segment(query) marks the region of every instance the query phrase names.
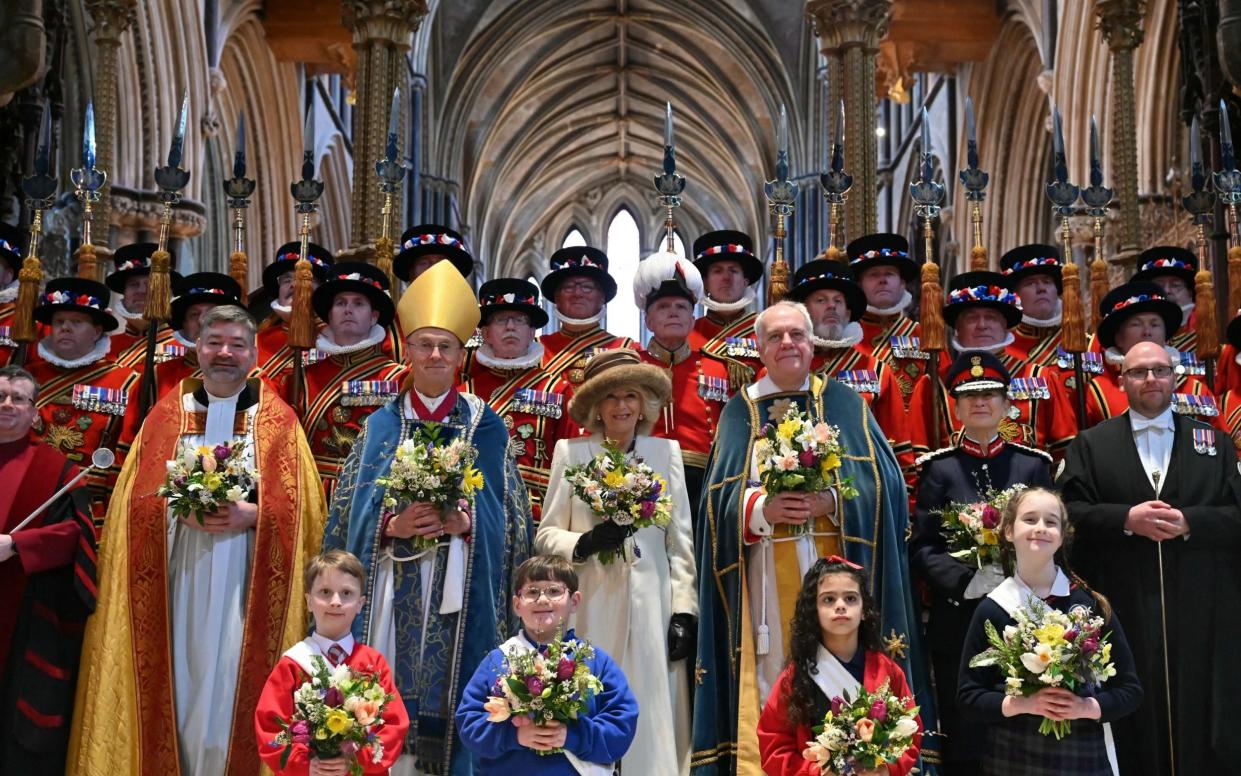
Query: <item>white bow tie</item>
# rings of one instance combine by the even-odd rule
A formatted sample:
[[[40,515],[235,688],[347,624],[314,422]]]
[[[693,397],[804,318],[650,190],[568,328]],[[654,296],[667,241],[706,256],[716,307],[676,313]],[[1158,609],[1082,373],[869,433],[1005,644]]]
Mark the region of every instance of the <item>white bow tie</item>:
[[[1134,432],[1147,430],[1162,431],[1170,431],[1174,430],[1173,419],[1169,416],[1161,416],[1154,418],[1148,418],[1131,413],[1130,416],[1131,425]]]

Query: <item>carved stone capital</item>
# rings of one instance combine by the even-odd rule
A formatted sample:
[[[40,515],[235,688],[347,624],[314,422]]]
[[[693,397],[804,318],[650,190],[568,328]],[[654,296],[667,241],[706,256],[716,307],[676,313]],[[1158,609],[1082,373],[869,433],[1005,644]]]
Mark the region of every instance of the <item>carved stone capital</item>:
[[[1145,0],[1098,0],[1096,6],[1100,29],[1110,49],[1114,50],[1135,49],[1141,44],[1144,35],[1142,25],[1145,8]]]
[[[163,205],[155,191],[140,191],[114,186],[111,197],[111,221],[123,233],[157,233],[160,227]],[[173,207],[170,228],[170,236],[177,239],[189,239],[202,234],[206,225],[205,207],[195,200],[184,199]]]
[[[886,32],[890,17],[892,4],[891,0],[807,0],[806,12],[821,43],[821,49],[825,53],[858,46],[871,51],[877,51],[880,40]]]
[[[83,0],[93,22],[93,30],[96,41],[100,44],[110,43],[119,46],[119,38],[136,19],[137,0]]]
[[[410,48],[412,34],[418,30],[422,19],[428,12],[428,0],[345,0],[342,4],[344,25],[352,31],[354,46],[371,42],[386,42],[403,49]]]

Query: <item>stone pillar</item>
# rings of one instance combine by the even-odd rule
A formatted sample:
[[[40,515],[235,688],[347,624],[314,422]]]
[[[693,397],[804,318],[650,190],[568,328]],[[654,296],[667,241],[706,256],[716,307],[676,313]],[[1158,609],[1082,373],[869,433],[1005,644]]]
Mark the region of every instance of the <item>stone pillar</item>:
[[[110,247],[111,217],[111,190],[116,172],[115,139],[117,111],[118,79],[118,60],[121,37],[136,18],[136,0],[84,0],[93,23],[93,31],[98,53],[98,58],[94,78],[94,107],[96,142],[96,167],[108,174],[107,184],[102,188],[100,200],[93,206],[92,241],[103,247]]]
[[[376,162],[382,158],[386,142],[392,91],[397,85],[402,87],[402,104],[408,107],[409,101],[404,54],[410,49],[412,36],[428,11],[428,0],[345,0],[342,4],[345,27],[351,30],[356,57],[355,91],[356,97],[352,127],[353,167],[352,215],[350,244],[356,256],[369,255],[381,229],[383,196],[379,190],[375,169]],[[401,223],[393,223],[393,239],[400,238]],[[402,127],[406,122],[407,109],[402,108]],[[401,199],[399,194],[396,203],[398,214]]]
[[[855,180],[844,208],[848,234],[853,237],[876,231],[877,220],[876,62],[880,40],[886,31],[891,11],[891,0],[807,0],[806,11],[820,40],[821,50],[828,60],[829,106],[844,98],[846,112],[845,169]]]
[[[1141,248],[1141,226],[1139,205],[1136,112],[1134,80],[1134,52],[1143,40],[1142,20],[1145,0],[1098,0],[1096,10],[1099,18],[1100,28],[1112,54],[1111,87],[1110,91],[1112,113],[1110,168],[1120,214],[1118,236],[1119,251],[1111,260],[1120,261],[1135,257]]]

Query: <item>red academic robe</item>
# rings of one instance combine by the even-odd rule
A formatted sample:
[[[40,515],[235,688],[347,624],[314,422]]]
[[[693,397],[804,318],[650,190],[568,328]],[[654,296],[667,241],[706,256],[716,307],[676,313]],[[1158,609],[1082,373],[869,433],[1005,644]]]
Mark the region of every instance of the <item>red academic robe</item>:
[[[284,776],[301,776],[309,773],[311,759],[308,746],[296,743],[285,767],[279,767],[284,747],[269,745],[282,730],[278,720],[288,721],[294,713],[293,695],[295,691],[310,678],[304,669],[290,657],[282,656],[269,676],[259,699],[255,715],[255,725],[260,757],[275,773]],[[382,716],[384,723],[377,734],[383,746],[383,754],[379,763],[372,762],[371,747],[365,747],[358,753],[357,762],[362,765],[364,775],[385,776],[399,756],[409,723],[406,710],[393,681],[390,668],[381,653],[356,641],[353,650],[344,662],[356,673],[376,674],[382,687],[395,697],[388,705]]]
[[[808,742],[815,738],[810,728],[792,724],[788,716],[787,705],[792,673],[792,667],[783,670],[769,696],[760,717],[757,730],[763,771],[770,776],[819,776],[820,772],[818,766],[805,759],[802,754]],[[867,651],[863,676],[863,686],[869,691],[875,691],[886,680],[891,692],[900,697],[914,697],[899,665],[882,653]],[[889,776],[906,776],[918,761],[922,736],[920,716],[918,716],[919,732],[914,735],[912,744],[898,762],[887,766]]]
[[[13,536],[18,555],[0,564],[0,586],[6,601],[0,612],[0,773],[57,773],[63,770],[82,633],[86,618],[95,606],[96,538],[84,485],[66,495]],[[78,472],[76,467],[52,447],[31,438],[0,445],[0,534],[7,534]]]

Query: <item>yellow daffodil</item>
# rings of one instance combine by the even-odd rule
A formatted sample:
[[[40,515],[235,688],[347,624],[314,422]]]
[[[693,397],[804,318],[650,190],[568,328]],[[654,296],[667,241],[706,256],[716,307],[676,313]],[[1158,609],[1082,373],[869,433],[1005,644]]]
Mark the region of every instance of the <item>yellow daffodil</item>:
[[[328,712],[325,722],[327,729],[332,733],[338,735],[348,731],[353,724],[353,722],[349,714],[342,709],[333,709]]]
[[[222,485],[223,481],[222,477],[217,473],[209,473],[204,475],[203,482],[204,487],[209,490],[214,492]]]
[[[1049,646],[1053,646],[1064,642],[1063,636],[1066,630],[1061,624],[1049,623],[1035,630],[1034,633],[1040,644],[1045,644]]]
[[[821,473],[825,478],[830,472],[840,468],[841,461],[838,455],[830,454],[823,458],[820,465]]]
[[[483,474],[477,469],[472,467],[467,470],[463,479],[463,489],[466,494],[471,494],[482,488],[484,484]]]
[[[994,546],[998,544],[998,532],[992,529],[982,529],[982,544]]]
[[[610,488],[618,488],[624,485],[625,481],[625,477],[623,473],[614,469],[604,477],[604,484]]]
[[[787,441],[791,441],[800,427],[800,422],[797,418],[793,417],[784,420],[778,425],[777,432],[778,437]]]

